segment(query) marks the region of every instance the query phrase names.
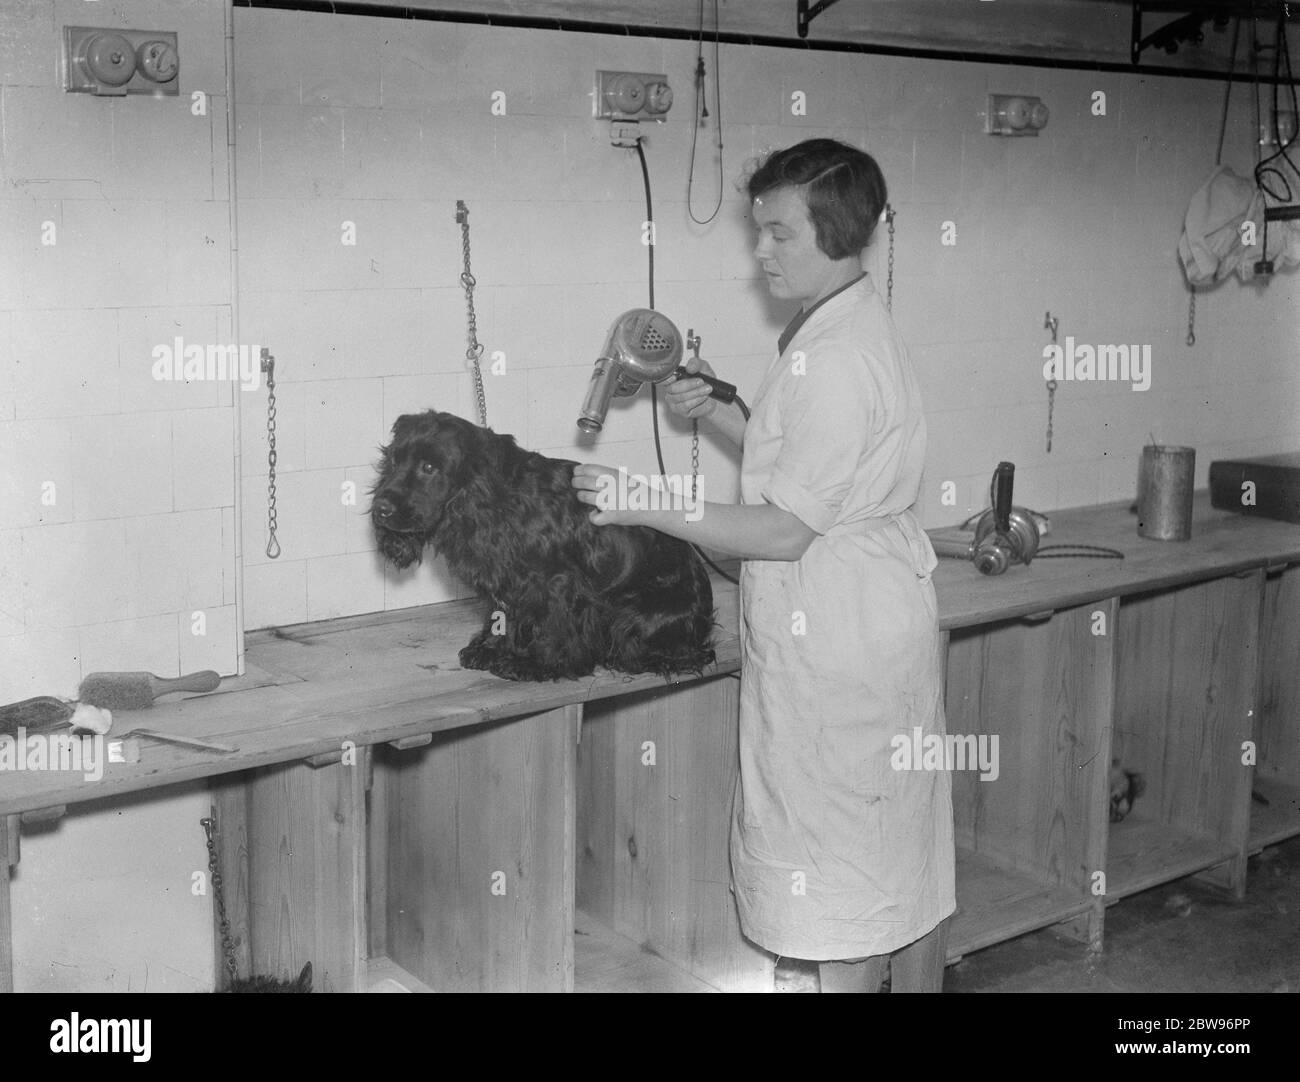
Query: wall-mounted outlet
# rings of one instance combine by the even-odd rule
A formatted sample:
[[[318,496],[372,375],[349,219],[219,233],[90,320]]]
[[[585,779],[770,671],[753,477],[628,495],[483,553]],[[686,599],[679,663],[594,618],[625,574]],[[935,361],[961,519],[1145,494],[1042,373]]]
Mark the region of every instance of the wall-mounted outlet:
[[[990,94],[986,133],[991,134],[1018,136],[1037,136],[1039,132],[1048,122],[1049,112],[1045,104],[1037,97],[1021,95],[1006,95]]]
[[[114,96],[137,94],[176,96],[179,92],[179,56],[176,32],[127,30],[69,26],[64,28],[65,91]]]
[[[673,96],[666,75],[598,70],[595,93],[595,117],[614,120],[627,119],[664,120],[672,104]]]

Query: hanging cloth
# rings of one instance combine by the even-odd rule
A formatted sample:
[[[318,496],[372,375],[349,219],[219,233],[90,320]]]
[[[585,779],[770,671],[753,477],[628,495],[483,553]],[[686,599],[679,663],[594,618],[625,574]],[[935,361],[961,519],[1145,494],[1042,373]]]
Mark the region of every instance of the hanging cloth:
[[[1253,179],[1242,177],[1226,166],[1218,166],[1190,200],[1178,248],[1179,254],[1188,282],[1195,287],[1217,283],[1235,272],[1244,282],[1255,278],[1254,264],[1263,257],[1265,204],[1263,195]],[[1292,221],[1269,222],[1268,232],[1268,257],[1274,261],[1276,272],[1300,263],[1300,223]],[[1247,246],[1244,242],[1242,226],[1247,222],[1254,223],[1254,244]]]

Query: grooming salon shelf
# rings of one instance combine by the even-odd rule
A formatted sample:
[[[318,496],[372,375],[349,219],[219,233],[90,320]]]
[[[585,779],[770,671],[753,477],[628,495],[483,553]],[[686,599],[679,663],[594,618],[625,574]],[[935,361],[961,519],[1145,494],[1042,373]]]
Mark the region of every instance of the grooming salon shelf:
[[[217,693],[152,707],[148,727],[238,748],[227,755],[146,742],[140,763],[110,764],[99,783],[57,773],[10,773],[0,777],[0,869],[18,862],[21,820],[55,816],[68,805],[210,776],[221,835],[219,850],[242,972],[295,971],[312,959],[318,990],[357,990],[384,984],[437,989],[770,989],[771,959],[741,938],[728,887],[728,811],[736,770],[737,590],[715,576],[718,663],[703,675],[674,682],[609,674],[548,684],[517,684],[457,668],[456,653],[480,626],[477,603],[457,602],[249,634],[245,676],[225,679]],[[952,957],[1052,924],[1100,949],[1106,904],[1159,883],[1198,872],[1240,897],[1248,854],[1300,831],[1300,526],[1214,511],[1198,492],[1191,542],[1141,540],[1125,503],[1053,513],[1053,541],[1114,546],[1127,558],[1042,560],[987,578],[966,561],[943,560],[934,577],[946,636],[948,732],[998,737],[1000,777],[954,771],[958,906],[949,943]],[[1124,823],[1108,823],[1108,766],[1113,755],[1146,775],[1148,788]],[[11,987],[8,875],[0,875],[0,989]],[[1257,749],[1255,766],[1242,763],[1245,742]],[[135,715],[120,714],[116,728],[136,727]]]

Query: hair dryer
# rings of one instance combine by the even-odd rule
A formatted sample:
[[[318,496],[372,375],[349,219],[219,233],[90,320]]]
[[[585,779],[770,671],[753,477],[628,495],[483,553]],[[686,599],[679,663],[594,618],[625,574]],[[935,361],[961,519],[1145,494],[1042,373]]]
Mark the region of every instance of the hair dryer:
[[[693,336],[685,343],[677,327],[666,317],[653,309],[637,308],[623,313],[613,323],[600,356],[596,362],[577,424],[586,432],[601,432],[611,398],[633,396],[643,383],[660,383],[672,377],[690,375],[681,364],[685,344],[689,344],[698,354],[699,337]],[[736,399],[736,386],[698,373],[693,377],[704,380],[710,387],[710,396],[728,404]]]
[[[976,523],[974,542],[935,539],[932,543],[938,556],[972,559],[981,573],[991,575],[1004,573],[1013,561],[1028,565],[1037,552],[1040,539],[1038,527],[1028,512],[1012,504],[1014,474],[1014,464],[1003,461],[995,469],[990,488],[991,509],[984,512]]]

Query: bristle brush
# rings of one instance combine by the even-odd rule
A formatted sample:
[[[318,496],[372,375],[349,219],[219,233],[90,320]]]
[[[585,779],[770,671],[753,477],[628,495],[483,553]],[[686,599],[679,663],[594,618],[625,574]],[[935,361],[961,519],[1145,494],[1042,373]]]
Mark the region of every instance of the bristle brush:
[[[150,707],[157,697],[177,692],[211,692],[219,686],[222,677],[216,672],[209,669],[172,678],[160,678],[148,672],[91,673],[82,681],[79,690],[79,700],[84,703],[113,710],[132,710]]]

